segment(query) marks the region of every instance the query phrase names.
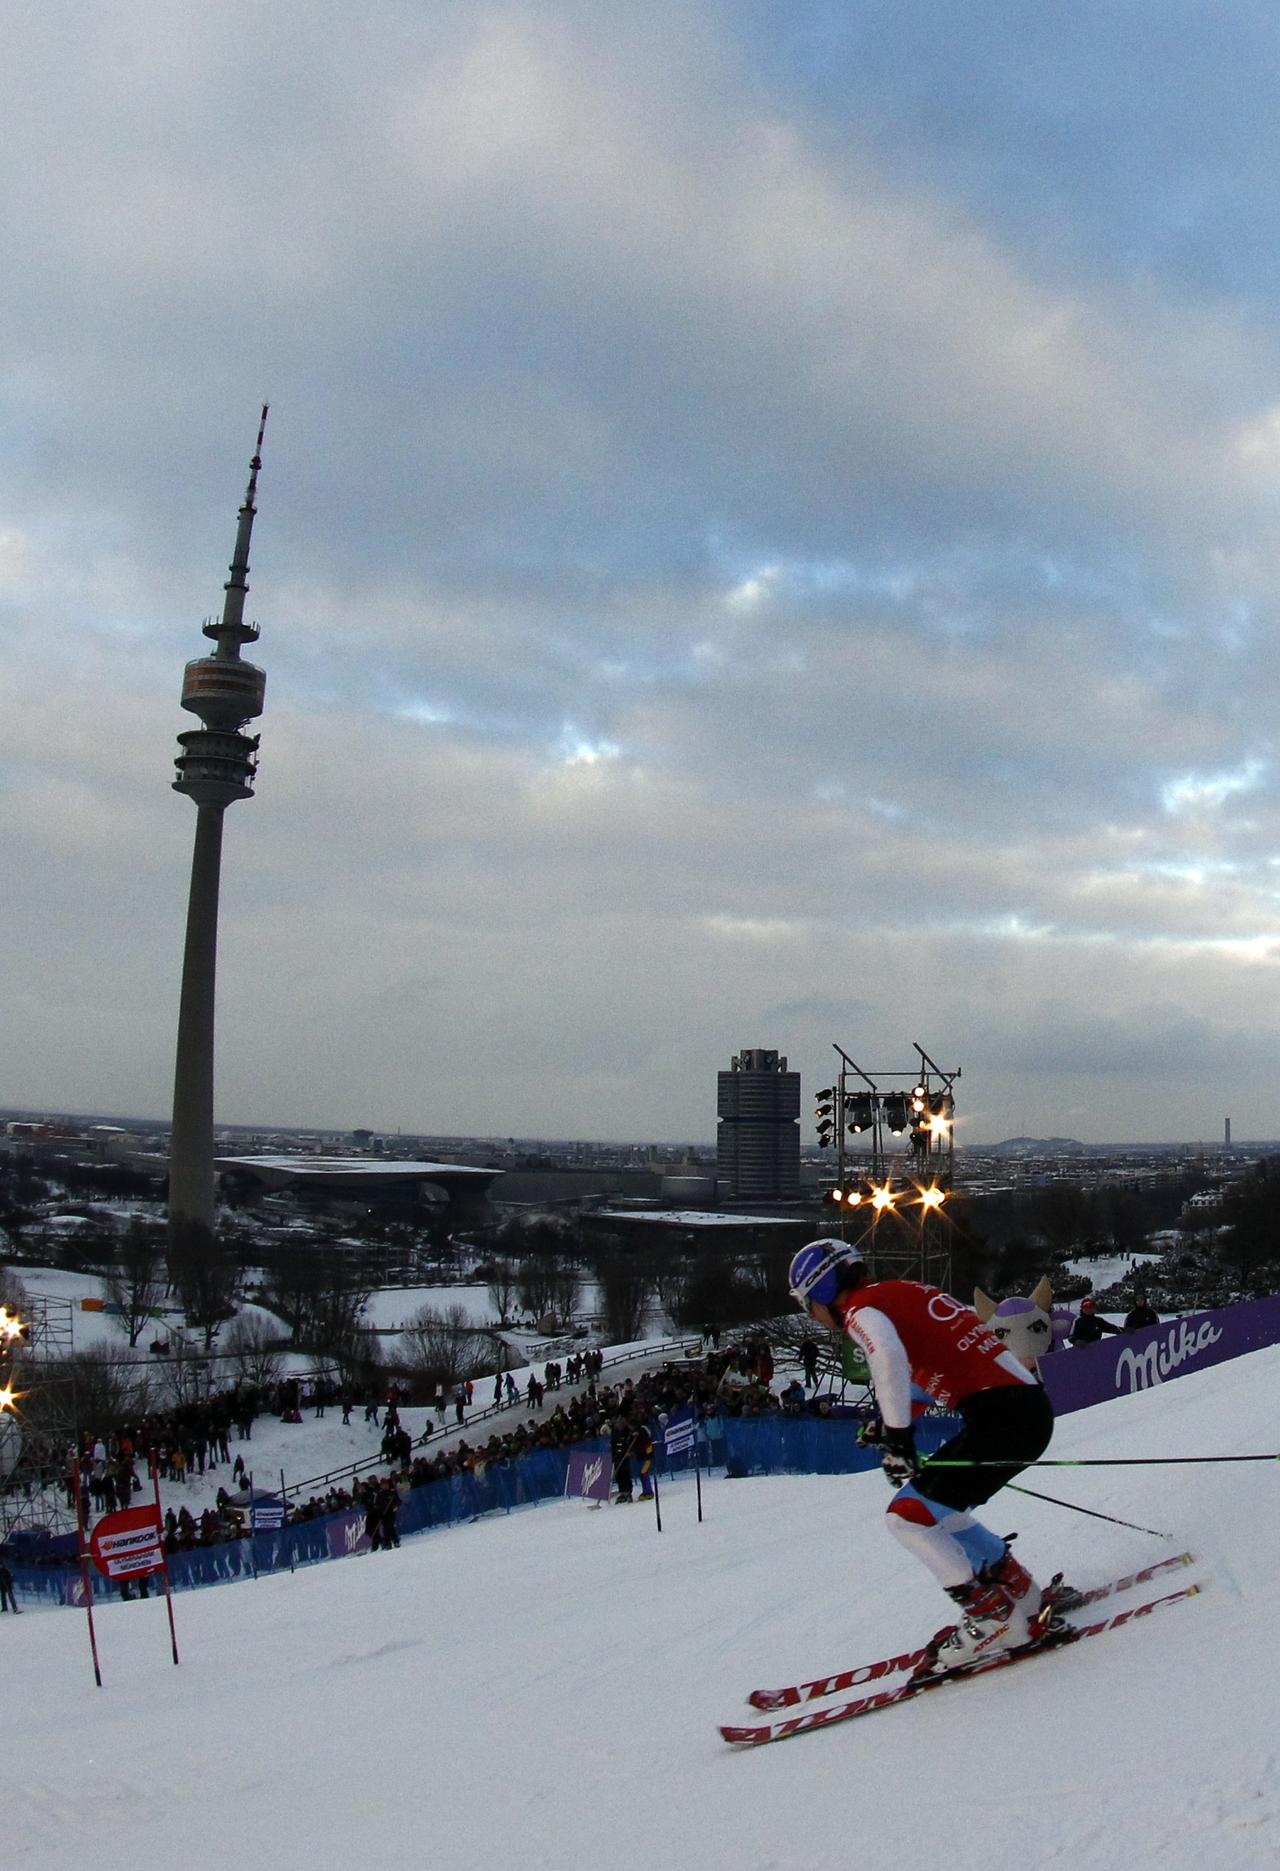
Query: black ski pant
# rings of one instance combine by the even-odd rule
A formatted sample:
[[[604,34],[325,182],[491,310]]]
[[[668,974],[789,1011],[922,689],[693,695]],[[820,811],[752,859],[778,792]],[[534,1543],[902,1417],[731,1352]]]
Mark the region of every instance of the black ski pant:
[[[1040,1456],[1049,1443],[1054,1427],[1053,1411],[1042,1385],[1010,1385],[976,1392],[955,1406],[965,1426],[922,1464],[915,1479],[915,1489],[929,1501],[959,1511],[983,1504]],[[943,1463],[965,1464],[954,1468]]]

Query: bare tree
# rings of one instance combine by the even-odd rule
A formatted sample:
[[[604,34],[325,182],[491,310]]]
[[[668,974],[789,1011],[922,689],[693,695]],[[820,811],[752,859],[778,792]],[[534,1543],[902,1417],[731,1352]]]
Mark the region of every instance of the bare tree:
[[[107,1298],[117,1310],[119,1323],[131,1348],[135,1347],[146,1323],[154,1315],[164,1296],[167,1284],[162,1243],[139,1218],[133,1217],[116,1251],[114,1267],[103,1282]]]
[[[277,1337],[266,1320],[259,1315],[238,1316],[229,1327],[223,1342],[224,1352],[234,1360],[238,1377],[260,1388],[267,1388],[278,1382],[283,1372],[283,1361]]]
[[[10,1268],[0,1266],[0,1304],[4,1305],[12,1315],[25,1316],[28,1302],[26,1289],[21,1280]]]
[[[497,1255],[489,1262],[489,1277],[488,1288],[490,1299],[500,1321],[508,1320],[512,1303],[518,1292],[518,1277],[515,1263],[508,1255]]]
[[[151,1403],[152,1373],[148,1365],[117,1356],[108,1345],[95,1345],[50,1361],[46,1385],[34,1387],[25,1411],[34,1428],[40,1428],[42,1392],[49,1388],[49,1380],[71,1380],[74,1385],[75,1415],[81,1430],[93,1435],[106,1435],[131,1418],[146,1415]]]
[[[407,1325],[402,1335],[402,1357],[412,1371],[434,1383],[447,1387],[484,1373],[490,1362],[487,1337],[473,1328],[462,1305],[452,1305],[444,1310],[424,1305]]]
[[[682,1317],[690,1279],[690,1268],[687,1258],[682,1254],[668,1253],[656,1257],[651,1272],[655,1296],[673,1323],[678,1323]]]
[[[551,1278],[552,1308],[559,1320],[566,1323],[570,1320],[578,1305],[581,1288],[581,1276],[576,1266],[561,1257],[554,1265]]]
[[[295,1342],[303,1341],[309,1336],[317,1303],[324,1290],[327,1278],[321,1257],[314,1243],[290,1244],[276,1250],[266,1271],[261,1289],[262,1301],[283,1320]]]
[[[769,1309],[758,1268],[741,1263],[713,1240],[701,1246],[688,1270],[682,1293],[676,1299],[673,1321],[680,1330],[710,1322],[729,1327],[750,1323],[767,1316]]]
[[[320,1354],[348,1367],[358,1363],[364,1355],[368,1334],[362,1324],[362,1315],[371,1290],[347,1279],[326,1287],[315,1302],[310,1335],[312,1347]]]
[[[642,1327],[651,1285],[649,1273],[641,1260],[615,1246],[603,1248],[595,1257],[595,1272],[599,1288],[605,1334],[610,1342],[618,1344],[630,1342],[638,1338]]]
[[[207,1354],[202,1354],[194,1336],[187,1332],[171,1329],[169,1333],[169,1357],[156,1369],[164,1397],[171,1406],[180,1406],[201,1401],[207,1396],[211,1385],[210,1367]]]
[[[550,1259],[530,1257],[521,1262],[518,1272],[518,1288],[520,1303],[528,1311],[539,1317],[554,1309],[554,1297],[555,1291],[554,1266]]]
[[[169,1279],[182,1304],[188,1325],[201,1333],[206,1352],[210,1350],[218,1331],[233,1316],[236,1281],[234,1259],[227,1247],[204,1223],[189,1219],[183,1221],[171,1236],[168,1252]]]

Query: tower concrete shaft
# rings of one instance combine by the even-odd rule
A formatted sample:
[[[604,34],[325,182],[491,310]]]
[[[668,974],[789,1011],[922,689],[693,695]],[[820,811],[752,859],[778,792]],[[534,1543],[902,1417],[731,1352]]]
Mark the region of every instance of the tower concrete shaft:
[[[181,733],[174,789],[187,794],[197,806],[178,1026],[169,1176],[169,1235],[171,1248],[189,1243],[193,1233],[212,1238],[214,1219],[214,1051],[217,932],[223,813],[234,800],[252,797],[259,739],[240,732],[246,722],[263,712],[265,673],[241,659],[241,646],[258,638],[258,626],[243,622],[256,489],[267,410],[264,406],[244,504],[241,508],[221,621],[207,621],[202,630],[218,645],[213,654],[186,665],[181,706],[199,717],[203,727]]]

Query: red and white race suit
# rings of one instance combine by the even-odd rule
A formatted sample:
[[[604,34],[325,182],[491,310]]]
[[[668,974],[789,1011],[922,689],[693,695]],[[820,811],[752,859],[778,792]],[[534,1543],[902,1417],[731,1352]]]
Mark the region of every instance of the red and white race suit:
[[[891,1429],[911,1426],[913,1385],[939,1407],[951,1409],[974,1393],[1009,1386],[1036,1384],[1036,1379],[1001,1343],[973,1309],[935,1286],[915,1281],[891,1279],[862,1286],[839,1296],[834,1307],[843,1329],[865,1354],[882,1421]]]

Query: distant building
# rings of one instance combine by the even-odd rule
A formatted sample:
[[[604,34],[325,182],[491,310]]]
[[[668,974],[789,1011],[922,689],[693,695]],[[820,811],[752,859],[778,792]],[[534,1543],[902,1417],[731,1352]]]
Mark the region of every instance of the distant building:
[[[734,1198],[751,1201],[798,1200],[800,1191],[800,1073],[787,1071],[787,1059],[774,1051],[753,1047],[732,1058],[730,1070],[718,1073],[717,1173]]]
[[[263,1154],[216,1157],[215,1166],[229,1186],[242,1193],[287,1194],[303,1207],[338,1212],[378,1212],[412,1218],[422,1203],[450,1203],[455,1216],[469,1204],[485,1201],[501,1170],[415,1160],[395,1160],[324,1156],[299,1153]]]

